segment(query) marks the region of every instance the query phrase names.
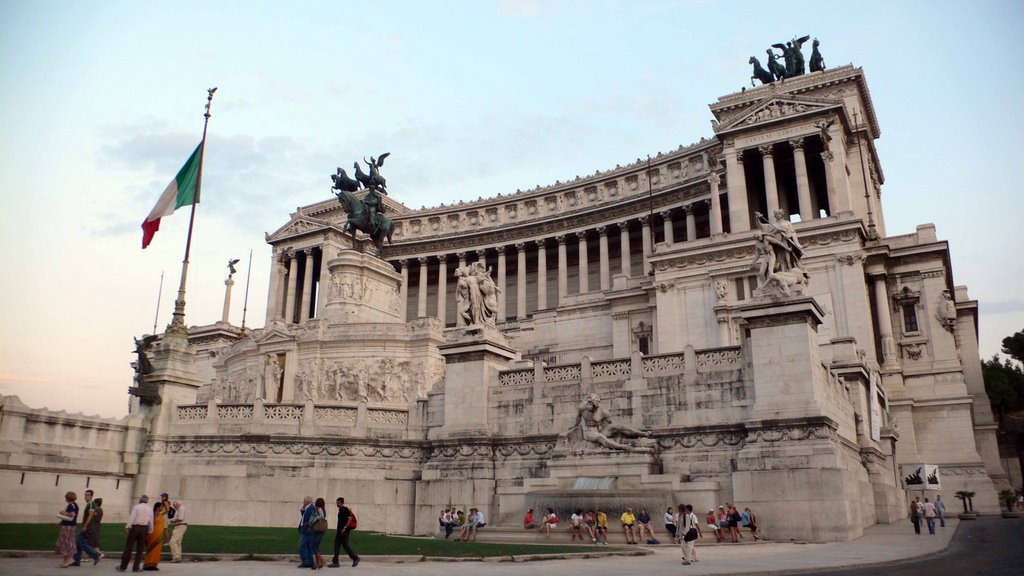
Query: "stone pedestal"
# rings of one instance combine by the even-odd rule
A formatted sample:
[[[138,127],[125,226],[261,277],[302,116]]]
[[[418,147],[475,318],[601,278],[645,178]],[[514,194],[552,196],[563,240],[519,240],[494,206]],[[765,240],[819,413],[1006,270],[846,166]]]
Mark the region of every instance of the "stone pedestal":
[[[517,352],[510,347],[505,337],[492,327],[474,325],[446,331],[447,343],[438,347],[446,362],[446,373],[444,383],[444,424],[438,432],[437,438],[489,436],[488,415],[489,410],[488,389],[497,384],[499,371],[507,369],[518,356]]]
[[[327,261],[329,273],[329,283],[321,288],[327,303],[324,308],[326,318],[332,323],[404,322],[400,298],[400,289],[402,285],[402,276],[388,263],[375,256],[352,250],[342,250],[337,257]]]

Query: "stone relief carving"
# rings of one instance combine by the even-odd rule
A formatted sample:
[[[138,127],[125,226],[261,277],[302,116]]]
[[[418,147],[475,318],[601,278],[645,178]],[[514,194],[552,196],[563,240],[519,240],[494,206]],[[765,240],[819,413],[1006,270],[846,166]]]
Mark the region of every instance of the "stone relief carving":
[[[772,102],[746,118],[740,123],[743,125],[750,125],[767,120],[780,118],[784,116],[802,113],[811,110],[811,106],[799,103]]]
[[[651,454],[655,452],[656,442],[648,439],[652,436],[649,431],[642,431],[625,424],[615,422],[608,411],[600,406],[601,398],[596,394],[590,394],[578,405],[576,421],[558,441],[565,449],[576,452],[586,448],[586,444],[595,444],[611,450]]]
[[[719,279],[714,282],[714,287],[716,298],[716,303],[723,304],[728,302],[729,290],[729,286],[726,280]]]
[[[259,383],[259,375],[256,366],[246,366],[246,368],[229,373],[225,378],[218,381],[214,387],[214,396],[218,401],[226,403],[251,403],[257,395]]]

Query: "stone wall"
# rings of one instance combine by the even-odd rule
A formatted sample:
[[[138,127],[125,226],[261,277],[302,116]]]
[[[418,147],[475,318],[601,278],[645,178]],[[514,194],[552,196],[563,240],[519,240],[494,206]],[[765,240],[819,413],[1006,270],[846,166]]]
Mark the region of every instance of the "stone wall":
[[[132,499],[133,484],[145,437],[145,424],[142,418],[132,417],[117,419],[30,408],[23,404],[17,396],[0,396],[0,490],[4,495],[4,505],[0,507],[0,522],[53,522],[56,510],[62,507],[66,491],[75,491],[81,501],[85,489],[92,489],[97,497],[103,497],[108,521],[118,521],[126,518]]]

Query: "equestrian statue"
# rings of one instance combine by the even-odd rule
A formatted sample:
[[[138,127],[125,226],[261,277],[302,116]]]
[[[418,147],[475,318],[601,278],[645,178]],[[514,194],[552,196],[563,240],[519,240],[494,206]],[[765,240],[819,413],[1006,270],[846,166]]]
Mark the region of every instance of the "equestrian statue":
[[[385,178],[380,174],[380,169],[389,153],[384,153],[377,158],[371,157],[369,163],[364,159],[370,170],[369,175],[363,172],[358,162],[354,162],[355,179],[350,178],[344,169],[338,167],[336,174],[331,175],[333,182],[332,190],[349,216],[343,230],[351,233],[355,245],[355,231],[358,230],[369,236],[377,249],[380,257],[384,242],[392,243],[393,221],[385,215],[385,205],[381,195],[387,195]],[[361,200],[355,193],[361,188],[367,192]]]

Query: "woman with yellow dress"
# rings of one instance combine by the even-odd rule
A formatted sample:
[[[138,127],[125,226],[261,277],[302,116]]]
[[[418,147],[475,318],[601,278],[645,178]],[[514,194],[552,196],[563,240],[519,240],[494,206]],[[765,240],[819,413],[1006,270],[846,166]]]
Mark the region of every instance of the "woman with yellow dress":
[[[150,571],[158,570],[158,565],[160,561],[162,552],[162,548],[165,542],[166,524],[166,519],[167,511],[162,502],[157,502],[154,506],[154,525],[153,532],[148,536],[147,545],[147,552],[144,559],[143,570]]]

